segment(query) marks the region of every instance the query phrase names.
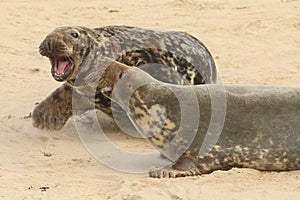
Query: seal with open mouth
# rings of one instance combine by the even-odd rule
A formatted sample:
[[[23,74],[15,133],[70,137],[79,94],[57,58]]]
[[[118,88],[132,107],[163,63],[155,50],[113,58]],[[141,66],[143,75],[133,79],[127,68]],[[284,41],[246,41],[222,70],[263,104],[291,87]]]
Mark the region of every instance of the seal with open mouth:
[[[91,57],[90,54],[96,53],[101,57],[108,57],[127,65],[139,67],[160,81],[176,84],[204,84],[216,82],[216,67],[213,59],[210,53],[204,45],[198,40],[192,36],[184,32],[161,30],[155,30],[124,26],[113,26],[91,29],[84,27],[74,26],[76,27],[61,27],[56,29],[43,40],[39,48],[40,54],[49,58],[51,65],[51,72],[54,79],[58,81],[65,82],[61,87],[56,90],[36,107],[33,112],[33,126],[44,129],[60,130],[72,114],[72,95],[76,90],[74,83],[78,77],[80,71],[80,78],[87,79],[91,76],[90,71],[91,66],[86,64]],[[110,100],[101,93],[95,94],[97,101],[97,108],[110,116],[112,115]],[[126,119],[126,115],[120,111],[121,122],[126,126],[130,126],[130,121]],[[83,101],[82,106],[82,112],[89,108]]]

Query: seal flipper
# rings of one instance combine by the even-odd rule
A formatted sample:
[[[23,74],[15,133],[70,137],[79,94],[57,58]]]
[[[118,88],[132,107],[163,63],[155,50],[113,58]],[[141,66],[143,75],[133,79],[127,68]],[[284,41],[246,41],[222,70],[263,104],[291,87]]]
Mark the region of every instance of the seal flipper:
[[[64,126],[67,121],[72,115],[73,112],[76,112],[76,114],[80,114],[88,110],[90,106],[89,106],[88,102],[83,99],[80,95],[73,94],[73,88],[66,83],[65,83],[60,87],[53,92],[45,99],[37,105],[33,112],[32,117],[32,122],[33,126],[41,129],[56,130],[60,130]],[[72,94],[74,98],[75,97],[76,101],[79,101],[80,107],[75,110],[72,107]]]
[[[59,130],[63,127],[67,120],[71,117],[72,113],[72,88],[65,83],[60,87],[57,89],[52,93],[45,99],[40,103],[36,107],[33,112],[32,119],[32,123],[34,127],[37,127],[42,129]]]
[[[196,168],[193,168],[189,170],[184,171],[178,170],[171,168],[166,168],[161,170],[151,171],[149,172],[149,176],[153,178],[175,178],[191,176],[195,176],[200,175],[202,174],[200,170]]]
[[[203,174],[202,170],[196,166],[195,162],[192,158],[183,156],[176,161],[176,163],[169,167],[159,170],[151,171],[149,172],[149,176],[155,178],[173,178],[191,176],[195,176]]]
[[[195,155],[198,149],[190,149],[175,162],[172,166],[159,170],[149,172],[149,176],[155,178],[173,178],[191,176],[195,176],[204,174],[208,174],[216,170],[228,170],[234,167],[239,167],[229,155],[231,151],[221,151],[220,147],[216,146],[208,153],[204,156]],[[163,158],[165,156],[162,154]]]

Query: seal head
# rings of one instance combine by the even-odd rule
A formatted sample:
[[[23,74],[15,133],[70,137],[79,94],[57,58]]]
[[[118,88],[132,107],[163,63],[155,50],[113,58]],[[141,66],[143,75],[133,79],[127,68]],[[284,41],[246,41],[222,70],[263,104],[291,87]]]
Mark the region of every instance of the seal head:
[[[39,51],[41,55],[49,58],[51,65],[51,72],[54,79],[58,81],[63,81],[70,80],[75,78],[81,64],[86,56],[89,52],[89,47],[93,46],[93,43],[88,35],[88,30],[82,27],[61,27],[56,29],[45,38],[42,42],[39,47]]]

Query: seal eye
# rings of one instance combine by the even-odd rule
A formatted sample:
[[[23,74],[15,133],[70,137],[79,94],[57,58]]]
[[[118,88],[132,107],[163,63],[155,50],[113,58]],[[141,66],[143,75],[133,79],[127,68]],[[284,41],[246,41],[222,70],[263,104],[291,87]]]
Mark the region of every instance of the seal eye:
[[[73,32],[69,34],[74,38],[78,38],[79,35],[77,34],[79,33]]]
[[[119,79],[122,79],[123,73],[120,73],[119,75]]]

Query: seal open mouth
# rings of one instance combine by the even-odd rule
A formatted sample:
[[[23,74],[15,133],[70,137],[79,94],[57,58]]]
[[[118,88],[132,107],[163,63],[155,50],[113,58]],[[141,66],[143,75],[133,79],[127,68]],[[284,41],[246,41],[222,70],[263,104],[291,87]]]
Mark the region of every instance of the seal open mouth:
[[[59,81],[63,81],[72,73],[73,69],[73,61],[72,57],[68,56],[56,56],[49,58],[52,66],[51,73],[55,80]]]

